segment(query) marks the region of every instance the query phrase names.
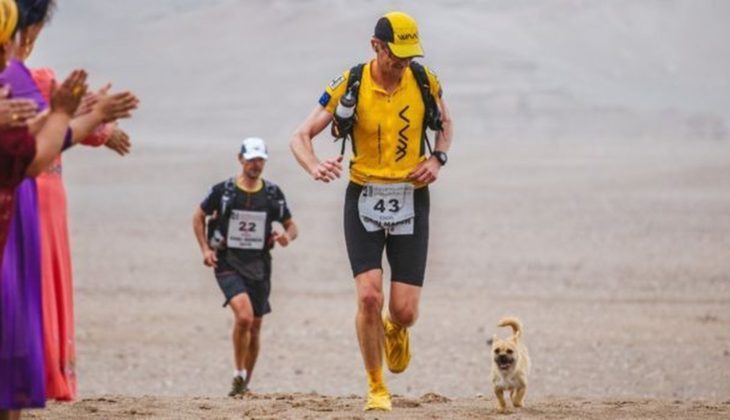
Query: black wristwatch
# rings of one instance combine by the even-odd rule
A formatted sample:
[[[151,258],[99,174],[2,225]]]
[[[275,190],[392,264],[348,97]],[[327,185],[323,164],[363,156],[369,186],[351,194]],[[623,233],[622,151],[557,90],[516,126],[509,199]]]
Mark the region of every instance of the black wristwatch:
[[[441,166],[443,166],[447,163],[448,159],[448,157],[446,153],[442,151],[435,151],[431,154],[437,159]]]

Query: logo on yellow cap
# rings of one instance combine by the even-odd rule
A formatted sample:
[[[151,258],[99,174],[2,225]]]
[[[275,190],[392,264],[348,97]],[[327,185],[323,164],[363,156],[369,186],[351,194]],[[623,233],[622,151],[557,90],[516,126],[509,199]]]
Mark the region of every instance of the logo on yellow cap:
[[[397,35],[398,39],[403,41],[412,40],[416,40],[417,42],[418,38],[419,40],[418,33],[406,33],[404,34],[399,34]]]

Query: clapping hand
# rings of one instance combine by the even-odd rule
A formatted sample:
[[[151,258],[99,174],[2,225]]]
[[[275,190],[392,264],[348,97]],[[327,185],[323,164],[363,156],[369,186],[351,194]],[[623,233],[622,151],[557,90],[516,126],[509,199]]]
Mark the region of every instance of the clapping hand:
[[[121,156],[125,156],[126,154],[130,153],[131,145],[130,139],[128,135],[125,131],[118,127],[114,127],[110,137],[104,145],[117,153]]]
[[[37,104],[32,99],[8,99],[9,93],[9,88],[6,86],[0,88],[0,130],[23,127],[27,126],[29,120],[37,114],[38,110]]]
[[[62,112],[70,117],[75,114],[88,88],[86,81],[87,79],[87,73],[83,70],[75,70],[58,86],[54,80],[51,87],[51,97],[50,104],[51,112]]]
[[[139,100],[132,92],[127,91],[110,94],[111,84],[107,84],[96,93],[95,97],[89,98],[89,102],[92,103],[92,112],[96,112],[100,114],[104,123],[112,122],[121,119],[131,117],[132,113],[139,105]]]

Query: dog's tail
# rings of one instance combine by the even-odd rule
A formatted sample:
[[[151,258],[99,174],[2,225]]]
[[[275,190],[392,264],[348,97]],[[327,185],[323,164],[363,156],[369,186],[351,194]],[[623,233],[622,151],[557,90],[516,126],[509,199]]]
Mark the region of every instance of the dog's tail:
[[[498,324],[499,327],[506,327],[508,326],[512,328],[513,332],[513,337],[516,341],[521,337],[522,333],[522,323],[518,318],[514,317],[503,317]]]

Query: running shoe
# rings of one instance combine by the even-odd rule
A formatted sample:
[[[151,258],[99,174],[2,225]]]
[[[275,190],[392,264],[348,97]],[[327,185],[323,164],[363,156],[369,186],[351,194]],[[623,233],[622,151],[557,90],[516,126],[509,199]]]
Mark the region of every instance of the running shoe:
[[[384,385],[382,385],[368,391],[367,402],[364,408],[364,411],[391,411],[392,409],[391,396],[387,389]]]
[[[244,379],[240,376],[235,376],[232,382],[232,388],[228,395],[230,397],[234,397],[238,395],[244,395],[248,390],[245,383]]]
[[[411,357],[409,342],[409,333],[407,328],[396,324],[386,316],[383,320],[385,334],[384,347],[385,357],[389,370],[394,373],[401,373],[408,367]]]

